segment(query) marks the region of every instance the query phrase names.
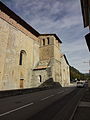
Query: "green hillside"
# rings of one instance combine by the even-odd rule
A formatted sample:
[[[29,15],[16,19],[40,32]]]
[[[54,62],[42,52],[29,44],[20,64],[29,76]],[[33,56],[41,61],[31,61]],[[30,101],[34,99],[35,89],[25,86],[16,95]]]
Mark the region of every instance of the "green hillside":
[[[88,80],[89,79],[90,81],[90,74],[85,74],[81,73],[75,68],[71,66],[70,67],[70,80],[72,81],[76,79],[81,80]]]

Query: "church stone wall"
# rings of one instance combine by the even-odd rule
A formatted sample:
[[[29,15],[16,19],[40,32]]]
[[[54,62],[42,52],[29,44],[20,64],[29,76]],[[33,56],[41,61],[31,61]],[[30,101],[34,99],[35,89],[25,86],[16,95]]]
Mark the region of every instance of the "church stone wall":
[[[36,41],[25,34],[21,31],[17,29],[17,28],[9,24],[9,23],[2,19],[0,19],[0,51],[0,66],[1,64],[0,71],[0,80],[1,86],[0,84],[0,89],[13,89],[20,88],[20,80],[21,78],[23,83],[22,87],[25,88],[30,87],[30,83],[32,75],[30,74],[33,72],[30,72],[39,60],[39,45],[38,41]],[[25,64],[23,65],[19,65],[20,57],[20,51],[23,50],[26,52]],[[23,57],[22,59],[24,60]]]
[[[65,59],[63,55],[61,58],[61,74],[62,78],[61,76],[62,82],[62,86],[65,87],[70,85],[70,76],[69,65],[67,64]]]

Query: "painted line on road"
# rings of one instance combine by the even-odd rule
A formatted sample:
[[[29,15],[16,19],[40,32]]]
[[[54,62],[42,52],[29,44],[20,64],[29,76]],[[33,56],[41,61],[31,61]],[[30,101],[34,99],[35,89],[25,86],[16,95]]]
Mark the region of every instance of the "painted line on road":
[[[57,94],[60,94],[65,92],[63,91],[59,91],[61,92],[57,92]]]
[[[51,97],[55,96],[56,95],[52,95],[48,96],[40,100],[41,101],[43,101]],[[64,92],[65,91],[61,91],[56,94],[60,94]]]
[[[0,118],[1,117],[3,116],[11,113],[19,110],[26,107],[33,105],[34,103],[33,102],[28,104],[27,104],[23,106],[17,108],[4,113],[0,114]]]
[[[52,95],[48,96],[40,100],[41,101],[43,101],[49,98],[54,96],[55,95]]]

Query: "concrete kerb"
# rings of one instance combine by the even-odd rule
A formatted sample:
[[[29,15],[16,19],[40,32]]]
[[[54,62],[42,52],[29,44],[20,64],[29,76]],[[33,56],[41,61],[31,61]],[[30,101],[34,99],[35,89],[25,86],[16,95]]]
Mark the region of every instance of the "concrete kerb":
[[[73,120],[74,115],[79,105],[81,100],[84,95],[83,93],[80,99],[79,98],[77,105],[76,103],[75,109],[74,109],[72,114],[70,118],[69,119],[69,120]],[[84,93],[85,93],[85,92],[84,91]]]

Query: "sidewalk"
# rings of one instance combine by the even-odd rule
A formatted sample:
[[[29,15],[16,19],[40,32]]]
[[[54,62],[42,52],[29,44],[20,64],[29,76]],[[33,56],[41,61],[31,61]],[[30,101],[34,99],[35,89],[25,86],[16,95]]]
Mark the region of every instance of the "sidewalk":
[[[81,99],[77,109],[74,116],[72,120],[90,120],[90,88],[86,88],[84,95]]]

